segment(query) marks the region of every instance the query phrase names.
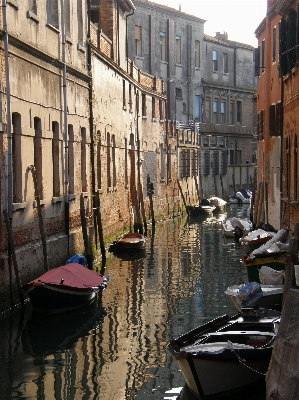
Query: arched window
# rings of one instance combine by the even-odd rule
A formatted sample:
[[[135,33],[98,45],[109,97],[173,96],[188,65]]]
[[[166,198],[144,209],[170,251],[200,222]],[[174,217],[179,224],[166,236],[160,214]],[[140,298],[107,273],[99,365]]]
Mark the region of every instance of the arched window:
[[[60,151],[59,130],[59,126],[58,122],[53,121],[52,124],[53,139],[52,142],[52,156],[53,178],[53,197],[59,197],[61,194],[60,173]]]
[[[38,117],[34,117],[34,129],[35,133],[34,140],[34,164],[36,171],[37,183],[38,193],[40,197],[41,201],[44,197],[43,188],[43,157],[42,136],[42,130],[41,119]]]
[[[22,160],[21,153],[22,155],[21,126],[21,115],[18,113],[12,113],[12,124],[13,128],[12,135],[12,163],[13,185],[13,203],[20,203],[23,201],[22,190]]]

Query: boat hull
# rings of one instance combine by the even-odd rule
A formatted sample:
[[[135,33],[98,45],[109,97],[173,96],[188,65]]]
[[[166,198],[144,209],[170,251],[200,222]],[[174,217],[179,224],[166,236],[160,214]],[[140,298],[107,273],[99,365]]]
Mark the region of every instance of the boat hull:
[[[143,235],[136,233],[128,233],[119,238],[114,244],[114,247],[123,250],[135,250],[133,249],[139,250],[144,249],[146,243],[146,239]]]
[[[99,290],[98,288],[91,289],[84,291],[77,291],[66,288],[64,289],[57,288],[50,285],[40,285],[32,288],[28,293],[32,305],[34,309],[38,312],[43,314],[50,315],[71,311],[85,306],[89,304],[95,300],[96,295]]]
[[[251,282],[256,282],[260,283],[259,272],[260,268],[263,266],[267,266],[277,271],[285,271],[286,259],[285,257],[257,257],[254,259],[250,261],[246,261],[246,257],[244,257],[243,260],[243,265],[246,267],[247,271],[248,281]]]
[[[254,385],[262,379],[265,379],[264,374],[266,374],[271,356],[271,351],[266,351],[263,357],[257,360],[248,358],[249,356],[248,352],[237,351],[240,358],[246,359],[245,365],[239,362],[235,354],[228,354],[228,357],[222,356],[219,360],[213,359],[209,360],[204,357],[199,356],[189,357],[190,369],[197,378],[197,385],[198,389],[196,393],[203,399],[227,395],[242,389],[246,386]],[[217,379],[217,385],[215,385],[215,379]]]

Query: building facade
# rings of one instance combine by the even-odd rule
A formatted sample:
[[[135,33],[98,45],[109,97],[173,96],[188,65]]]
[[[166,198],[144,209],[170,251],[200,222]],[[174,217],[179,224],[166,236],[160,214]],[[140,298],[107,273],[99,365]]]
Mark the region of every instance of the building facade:
[[[259,46],[257,50],[257,60],[256,69],[259,76],[258,81],[257,101],[258,121],[258,161],[257,165],[258,177],[258,188],[255,206],[256,223],[261,224],[267,221],[277,229],[288,227],[292,230],[298,219],[298,195],[298,158],[297,154],[298,132],[297,114],[299,110],[298,98],[298,77],[297,64],[298,60],[297,41],[298,1],[267,1],[267,15],[256,30]]]
[[[177,154],[176,136],[170,132],[166,136],[166,95],[163,80],[140,70],[126,57],[127,20],[136,8],[131,1],[57,1],[31,1],[7,0],[1,10],[1,21],[3,28],[1,39],[1,117],[0,153],[1,165],[0,194],[0,294],[1,309],[8,307],[11,302],[9,288],[12,284],[17,297],[17,287],[48,269],[63,264],[68,257],[99,244],[105,253],[105,244],[99,238],[107,239],[135,226],[136,220],[141,227],[140,219],[151,218],[151,213],[147,185],[152,185],[154,193],[154,211],[157,218],[182,211],[182,200],[177,187]],[[88,238],[87,246],[81,229],[86,222]]]
[[[201,197],[216,195],[226,197],[241,187],[252,189],[254,170],[252,164],[255,160],[256,154],[256,80],[254,76],[254,48],[245,44],[229,41],[226,33],[210,37],[204,34],[204,20],[175,9],[144,0],[140,1],[134,1],[136,12],[129,18],[128,55],[139,68],[163,79],[168,95],[167,99],[168,103],[167,109],[169,117],[174,122],[179,136],[183,130],[189,130],[199,136],[196,158],[189,162],[197,165],[196,174],[201,186]],[[185,160],[185,148],[179,160]],[[181,174],[185,168],[180,164],[179,169]]]

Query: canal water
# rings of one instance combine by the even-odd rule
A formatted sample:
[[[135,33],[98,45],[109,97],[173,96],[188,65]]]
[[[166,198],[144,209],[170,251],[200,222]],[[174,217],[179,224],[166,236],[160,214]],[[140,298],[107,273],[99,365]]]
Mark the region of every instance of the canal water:
[[[52,399],[149,400],[153,399],[166,400],[193,400],[188,392],[181,371],[165,349],[168,341],[221,314],[235,315],[236,310],[224,291],[229,285],[248,283],[246,271],[242,264],[244,249],[233,239],[224,239],[221,230],[221,220],[230,216],[249,217],[249,206],[228,205],[227,213],[210,218],[189,220],[184,216],[157,223],[154,234],[150,226],[145,251],[134,255],[110,253],[104,270],[109,280],[108,288],[100,295],[95,303],[80,312],[52,317],[37,316],[28,305],[22,315],[16,309],[11,316],[0,322],[0,399]],[[265,399],[265,392],[263,387],[254,394],[242,393],[237,399]]]

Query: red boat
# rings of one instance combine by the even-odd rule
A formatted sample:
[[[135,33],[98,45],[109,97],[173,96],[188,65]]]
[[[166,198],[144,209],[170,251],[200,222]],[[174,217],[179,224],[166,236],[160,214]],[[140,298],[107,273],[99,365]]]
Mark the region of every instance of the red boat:
[[[80,308],[91,303],[96,297],[97,292],[104,290],[107,286],[107,281],[105,277],[92,270],[90,270],[80,264],[75,263],[71,263],[64,266],[50,270],[36,279],[24,285],[23,290],[28,295],[35,310],[41,313],[49,315],[56,314]]]

